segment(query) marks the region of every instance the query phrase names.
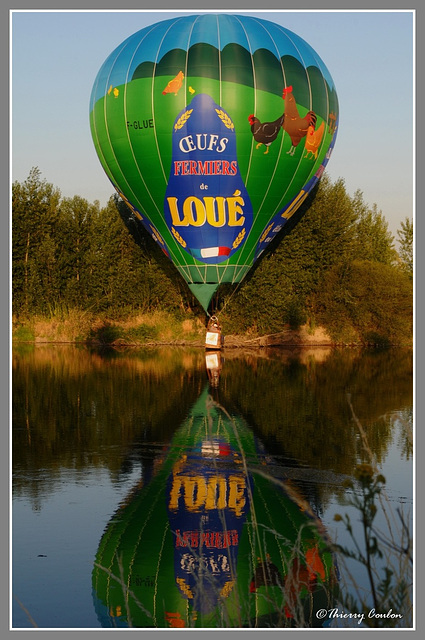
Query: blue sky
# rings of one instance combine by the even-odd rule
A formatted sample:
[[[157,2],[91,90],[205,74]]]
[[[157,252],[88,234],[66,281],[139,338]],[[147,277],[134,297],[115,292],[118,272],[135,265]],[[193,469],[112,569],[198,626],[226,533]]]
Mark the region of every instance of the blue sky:
[[[343,178],[350,196],[359,188],[369,206],[376,204],[385,217],[394,236],[405,217],[413,218],[414,196],[414,51],[414,12],[410,11],[252,11],[239,10],[234,13],[254,15],[281,24],[306,40],[317,52],[328,68],[336,85],[340,109],[340,126],[334,151],[326,170],[332,180]],[[103,206],[114,191],[95,154],[89,127],[89,100],[96,74],[107,56],[129,35],[153,22],[182,14],[177,11],[86,11],[14,11],[11,15],[11,180],[24,181],[32,167],[37,166],[46,180],[58,187],[64,197],[81,196],[92,202],[98,199]]]

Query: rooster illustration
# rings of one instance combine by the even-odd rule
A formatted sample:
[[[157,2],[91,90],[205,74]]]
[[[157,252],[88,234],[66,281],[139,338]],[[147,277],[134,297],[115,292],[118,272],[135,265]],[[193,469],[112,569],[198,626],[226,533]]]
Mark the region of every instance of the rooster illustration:
[[[266,147],[265,155],[269,152],[269,147],[272,143],[276,139],[284,121],[284,114],[274,121],[272,122],[262,122],[252,114],[248,116],[248,120],[251,125],[251,131],[255,140],[258,144],[256,146],[257,150],[263,143]]]
[[[309,111],[305,117],[301,117],[297,108],[295,99],[292,92],[292,85],[284,89],[282,96],[285,104],[283,128],[288,134],[291,140],[292,145],[290,150],[287,153],[293,156],[297,146],[302,139],[307,135],[308,128],[311,126],[315,128],[317,119],[316,115],[313,111]]]
[[[176,96],[178,92],[182,86],[184,77],[184,75],[182,71],[178,71],[180,72],[170,81],[169,81],[167,85],[161,94],[165,95],[169,93],[174,93]]]

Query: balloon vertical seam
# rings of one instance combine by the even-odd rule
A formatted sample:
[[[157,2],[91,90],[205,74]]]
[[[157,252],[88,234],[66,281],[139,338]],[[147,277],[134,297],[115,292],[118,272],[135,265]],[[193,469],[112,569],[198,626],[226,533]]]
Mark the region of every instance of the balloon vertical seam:
[[[158,558],[157,568],[155,576],[155,585],[153,601],[154,604],[153,617],[156,626],[157,625],[156,614],[157,603],[158,587],[158,578],[161,560],[165,542],[166,537],[169,527],[169,523],[167,522],[164,530],[161,547]]]
[[[245,28],[238,16],[235,16],[241,25],[245,35],[251,58],[251,62],[253,75],[254,95],[254,114],[257,110],[257,82],[254,61],[253,56],[253,52],[249,38]],[[250,157],[249,161],[246,175],[245,184],[248,190],[249,175],[251,168],[251,163],[253,155],[254,145],[254,138],[252,138],[251,145]],[[245,262],[246,258],[247,257],[243,256],[242,257],[243,251],[238,255],[235,265],[235,269],[232,282],[233,284],[236,280],[237,268],[241,266],[240,261],[243,257]],[[250,231],[248,235],[249,236],[254,226],[257,219],[257,215],[255,215]],[[244,278],[247,272],[242,276],[241,280]],[[252,251],[250,251],[248,255],[251,255]]]
[[[256,79],[255,66],[253,60],[253,54],[251,46],[248,35],[245,27],[238,16],[235,16],[236,20],[238,20],[244,32],[249,50],[251,58],[251,63],[253,76],[254,94],[254,111],[256,111],[257,106],[256,83]],[[246,175],[245,183],[246,187],[249,179],[250,170],[253,152],[254,145],[254,141],[252,139],[251,145],[251,149],[248,167]]]
[[[218,50],[218,56],[219,78],[219,103],[221,106],[222,102],[222,78],[221,55],[221,47],[220,32],[219,19],[219,15],[216,15],[217,32]]]
[[[95,85],[92,90],[93,102],[92,115],[93,113],[93,129],[95,133],[96,143],[97,143],[96,150],[100,154],[101,158],[101,163],[111,182],[115,182],[113,181],[114,175],[110,169],[106,161],[105,155],[101,146],[99,138],[97,124],[97,120],[95,116],[95,109],[96,101],[97,89],[100,84],[100,72],[99,72],[95,82]],[[106,102],[105,97],[107,90],[107,86],[108,82],[106,82],[106,85],[103,91],[104,109],[104,113],[105,127],[106,125],[106,121],[105,106]],[[121,52],[121,48],[117,54],[117,58]]]
[[[284,140],[284,135],[282,135],[280,146],[276,162],[267,188],[264,193],[262,201],[256,213],[256,220],[260,218],[260,213],[269,192],[277,171],[282,152]],[[268,35],[275,48],[280,64],[282,71],[282,77],[285,82],[285,78],[284,69],[277,45],[271,34],[263,23],[259,26],[264,29]],[[252,253],[255,249],[255,245],[248,255],[248,259]],[[250,233],[252,232],[254,225],[253,223]],[[259,22],[257,21],[253,18],[254,22]]]
[[[151,94],[152,114],[154,115],[155,111],[154,91],[155,79],[156,68],[160,50],[163,43],[167,35],[171,29],[181,18],[179,18],[172,22],[162,37],[161,41],[157,50],[156,57],[153,68],[152,84],[151,89]],[[157,152],[159,161],[164,179],[165,185],[167,185],[168,181],[163,165],[161,156],[159,151],[159,147],[157,135],[156,130],[156,118],[154,117],[154,135]]]
[[[115,58],[113,63],[110,67],[108,77],[105,88],[104,97],[103,109],[105,128],[106,133],[111,153],[114,158],[117,167],[120,173],[122,178],[137,201],[136,193],[135,194],[126,177],[119,163],[112,144],[110,133],[108,125],[107,112],[107,101],[106,97],[107,93],[107,87],[109,83],[114,67],[122,52],[129,43],[129,41],[125,41],[124,46],[120,49]],[[114,178],[113,182],[119,182],[115,178],[115,173],[111,170],[111,174]]]
[[[154,114],[155,110],[154,95],[154,88],[156,68],[160,50],[166,36],[175,25],[182,20],[182,18],[178,18],[172,22],[163,36],[157,51],[153,72],[151,97],[152,103],[152,113]],[[175,252],[180,256],[181,260],[184,264],[178,266],[185,275],[185,279],[188,281],[192,281],[190,266],[184,253],[178,243],[174,243],[173,246]],[[156,146],[159,159],[163,173],[166,185],[169,183],[164,170],[161,157],[159,152],[159,148],[156,131],[155,118],[154,119],[154,133]],[[188,46],[186,49],[185,76],[184,81],[186,87]],[[157,209],[162,220],[163,218],[163,210],[161,211]],[[197,268],[202,280],[202,275],[197,265],[192,265]],[[190,43],[190,33],[188,41]]]
[[[160,211],[156,204],[154,199],[146,182],[143,177],[134,151],[129,132],[129,130],[127,127],[127,137],[129,146],[137,171],[142,182],[154,205],[160,214]],[[127,111],[127,91],[129,72],[133,61],[137,51],[141,45],[143,41],[153,30],[152,28],[151,30],[147,32],[137,45],[129,62],[126,75],[124,91],[124,114],[126,117]],[[131,188],[137,202],[139,202],[136,195]],[[141,208],[145,214],[146,207]],[[155,70],[155,64],[154,67]]]
[[[192,257],[192,264],[189,263],[180,246],[178,243],[174,243],[174,246],[176,246],[183,262],[184,262],[187,269],[188,276],[187,281],[192,283],[195,282],[194,278],[192,277],[190,267],[194,267],[199,274],[200,281],[203,282],[205,281],[205,277],[203,277],[202,272],[200,267]],[[187,76],[188,62],[190,43],[191,36],[193,32],[195,22],[201,16],[198,16],[194,22],[192,22],[189,32],[187,42],[186,48],[185,69],[184,78],[185,96],[187,93]],[[181,18],[174,21],[167,32],[178,22]]]

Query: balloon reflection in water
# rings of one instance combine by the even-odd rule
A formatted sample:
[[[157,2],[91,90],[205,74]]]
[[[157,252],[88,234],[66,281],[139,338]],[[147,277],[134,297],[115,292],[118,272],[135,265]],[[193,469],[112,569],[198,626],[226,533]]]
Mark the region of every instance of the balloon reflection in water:
[[[327,547],[325,530],[304,500],[292,490],[276,484],[265,471],[271,461],[241,416],[232,416],[212,398],[206,387],[165,451],[156,459],[151,480],[137,488],[120,507],[109,523],[100,542],[93,572],[94,601],[100,622],[104,627],[123,626],[166,628],[190,627],[207,628],[321,626],[325,623],[315,617],[318,609],[331,609],[336,579],[334,560]]]

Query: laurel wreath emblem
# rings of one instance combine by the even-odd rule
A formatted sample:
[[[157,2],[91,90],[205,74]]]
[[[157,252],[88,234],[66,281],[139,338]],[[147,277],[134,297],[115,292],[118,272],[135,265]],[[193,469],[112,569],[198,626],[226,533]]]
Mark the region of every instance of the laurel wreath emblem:
[[[182,578],[177,578],[176,581],[179,586],[179,587],[186,596],[191,599],[193,598],[193,594],[190,588],[184,581]]]
[[[187,244],[180,235],[175,229],[173,226],[171,229],[173,235],[176,239],[183,247],[184,249],[187,245]]]
[[[193,110],[194,109],[189,109],[191,110],[186,110],[182,115],[177,121],[174,126],[174,128],[176,131],[181,128],[182,128],[189,118]]]
[[[235,240],[232,246],[233,249],[235,249],[239,246],[242,241],[244,237],[246,232],[245,227],[239,234]]]
[[[272,228],[273,227],[273,223],[266,228],[259,240],[260,243],[264,241],[267,236],[269,232]]]
[[[151,224],[150,226],[152,233],[153,238],[159,242],[163,245],[164,245],[164,242],[159,234],[156,230]]]
[[[230,592],[233,588],[235,582],[233,579],[232,581],[226,582],[220,593],[220,596],[223,597],[228,597],[228,596]]]
[[[223,110],[219,109],[215,109],[215,110],[222,121],[226,127],[232,130],[234,129],[234,125],[231,119],[230,118]]]

